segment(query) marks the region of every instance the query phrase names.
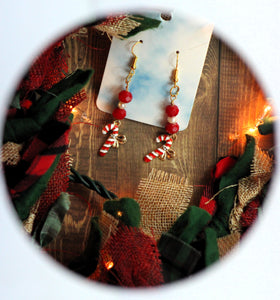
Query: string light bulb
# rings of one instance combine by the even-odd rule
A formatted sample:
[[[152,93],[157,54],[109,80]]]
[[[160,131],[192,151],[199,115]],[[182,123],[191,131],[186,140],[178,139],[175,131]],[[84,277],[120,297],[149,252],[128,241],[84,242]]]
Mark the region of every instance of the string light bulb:
[[[114,265],[113,261],[109,261],[105,263],[105,268],[108,270],[112,269]]]
[[[75,107],[71,109],[71,114],[72,113],[76,113],[78,111]],[[69,107],[71,108],[71,106]]]
[[[71,113],[73,113],[73,114],[78,112],[78,110],[75,106],[74,108],[73,105],[70,105],[69,108],[71,109]]]
[[[269,113],[270,115],[270,113],[272,109],[273,108],[269,105],[267,105],[264,110],[264,114],[262,118],[262,119],[268,116]]]
[[[260,118],[256,119],[256,121],[255,126],[247,129],[246,131],[245,127],[242,131],[250,135],[251,135],[255,136],[258,132],[258,126],[264,123],[264,119],[270,116],[271,115],[272,107],[269,105],[265,105],[263,113]],[[234,141],[238,140],[241,135],[242,134],[237,134],[233,135],[229,135],[228,139],[233,142]]]
[[[251,135],[252,135],[256,134],[257,128],[258,127],[253,127],[255,128],[249,128],[247,132],[248,133]]]

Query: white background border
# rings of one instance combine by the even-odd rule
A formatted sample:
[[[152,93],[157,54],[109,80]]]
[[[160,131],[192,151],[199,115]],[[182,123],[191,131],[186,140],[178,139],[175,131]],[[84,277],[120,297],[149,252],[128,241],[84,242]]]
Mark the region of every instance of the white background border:
[[[144,299],[210,299],[280,299],[279,277],[280,253],[279,227],[280,223],[279,210],[279,171],[277,167],[262,218],[257,223],[251,233],[231,257],[193,278],[157,289],[138,290],[118,289],[104,286],[81,279],[57,264],[51,259],[34,248],[23,233],[20,225],[16,220],[13,209],[8,201],[2,174],[0,180],[1,199],[0,204],[0,234],[1,240],[0,263],[0,299],[99,299]],[[0,112],[1,128],[7,102],[12,91],[33,56],[50,43],[51,39],[60,35],[72,27],[93,17],[108,12],[124,10],[140,7],[140,1],[125,0],[119,1],[68,0],[52,1],[11,0],[1,1],[0,18],[1,55],[0,60],[0,90],[2,108]],[[151,8],[179,6],[181,11],[191,16],[204,18],[214,23],[220,34],[236,49],[255,72],[269,96],[275,99],[278,115],[280,98],[279,79],[280,61],[279,57],[280,41],[280,2],[276,0],[236,0],[154,1],[153,5],[149,1],[141,0],[141,8]],[[277,134],[277,150],[280,131],[278,127]]]

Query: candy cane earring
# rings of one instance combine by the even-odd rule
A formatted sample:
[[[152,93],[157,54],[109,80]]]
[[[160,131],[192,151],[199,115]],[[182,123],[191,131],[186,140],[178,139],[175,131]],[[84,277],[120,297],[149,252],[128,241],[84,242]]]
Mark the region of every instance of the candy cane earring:
[[[177,138],[176,134],[179,130],[179,125],[176,121],[176,117],[179,112],[179,108],[174,103],[177,98],[180,89],[178,85],[177,86],[178,80],[178,67],[179,51],[176,51],[176,67],[174,71],[173,78],[173,85],[170,90],[169,95],[170,93],[170,101],[171,103],[167,106],[165,111],[167,115],[167,121],[165,129],[168,134],[162,134],[156,138],[156,142],[165,142],[164,145],[151,152],[144,157],[144,162],[149,162],[153,160],[153,159],[157,157],[162,160],[169,159],[173,159],[175,156],[175,151],[171,148],[173,141]]]
[[[133,61],[128,75],[125,80],[126,85],[126,89],[121,91],[118,96],[119,100],[118,107],[114,109],[112,115],[115,120],[112,124],[107,124],[102,130],[102,134],[106,134],[111,131],[112,132],[103,145],[99,151],[99,156],[105,156],[108,152],[111,147],[118,148],[120,144],[126,144],[127,140],[125,135],[119,135],[119,128],[121,124],[121,120],[125,118],[126,112],[125,108],[127,103],[131,102],[132,98],[132,94],[128,90],[130,82],[135,73],[136,67],[136,63],[138,58],[134,52],[134,47],[138,44],[143,42],[142,40],[138,40],[132,47],[131,52],[133,56]]]

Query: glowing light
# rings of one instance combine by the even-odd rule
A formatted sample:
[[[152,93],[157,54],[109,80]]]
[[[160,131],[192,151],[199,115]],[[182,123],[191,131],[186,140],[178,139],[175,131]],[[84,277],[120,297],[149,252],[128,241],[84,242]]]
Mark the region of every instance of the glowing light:
[[[123,214],[122,211],[118,211],[117,214],[119,217],[122,217]]]
[[[255,128],[251,128],[247,131],[251,133],[255,132]]]
[[[71,105],[68,107],[71,109],[71,113],[76,113],[78,111],[77,108],[76,108]]]
[[[272,108],[270,105],[266,105],[263,112],[262,116],[260,118],[256,119],[256,122],[255,127],[254,127],[247,129],[244,128],[242,131],[247,133],[248,134],[253,135],[257,135],[258,130],[258,126],[264,123],[264,119],[268,117],[271,113]],[[228,139],[232,142],[238,139],[239,137],[239,135],[237,134],[233,135],[229,135]]]
[[[272,109],[273,108],[269,105],[267,105],[264,110],[264,115],[266,116]]]
[[[107,270],[111,270],[109,269],[113,268],[114,264],[113,261],[109,261],[105,263],[105,267]]]
[[[256,134],[257,128],[257,127],[253,128],[248,129],[248,131],[247,132],[252,135]]]

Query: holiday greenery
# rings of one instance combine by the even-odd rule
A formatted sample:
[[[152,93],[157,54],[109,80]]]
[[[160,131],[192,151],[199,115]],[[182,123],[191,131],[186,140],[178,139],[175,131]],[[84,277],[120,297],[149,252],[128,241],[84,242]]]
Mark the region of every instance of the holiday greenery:
[[[232,168],[225,174],[221,177],[219,185],[219,190],[220,192],[217,198],[217,210],[212,219],[210,225],[216,232],[218,237],[222,237],[229,234],[228,223],[229,215],[233,207],[235,198],[237,191],[237,184],[240,179],[249,175],[250,171],[251,163],[253,159],[254,152],[255,146],[255,141],[253,137],[247,135],[247,143],[246,148],[244,154],[240,157]]]
[[[35,238],[38,235],[38,240],[39,243],[41,247],[45,247],[47,245],[57,236],[60,231],[64,217],[68,210],[69,210],[70,206],[69,194],[65,193],[61,193],[61,194],[49,211],[45,221],[43,222],[42,227],[41,229],[37,228],[39,233],[35,232],[34,234]]]

